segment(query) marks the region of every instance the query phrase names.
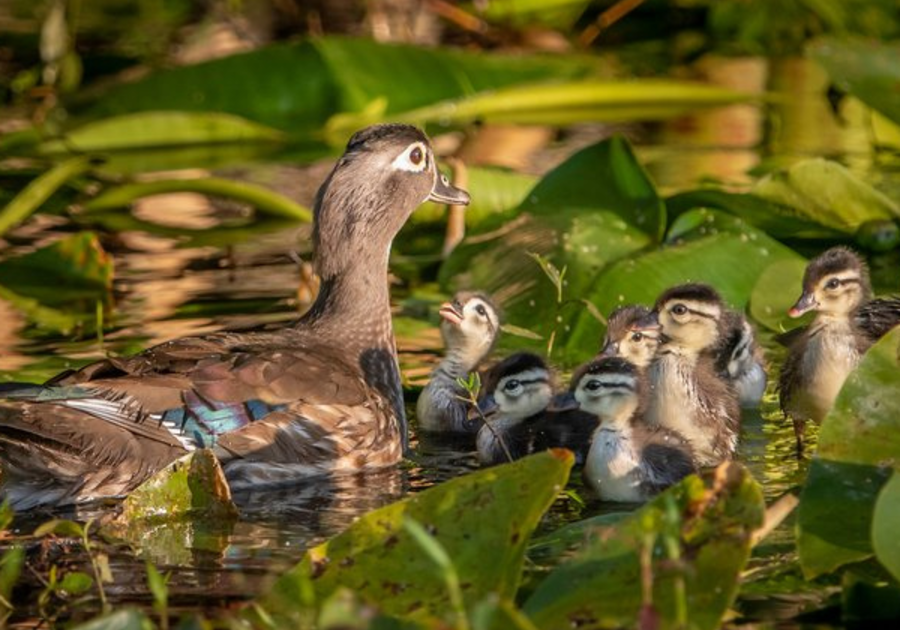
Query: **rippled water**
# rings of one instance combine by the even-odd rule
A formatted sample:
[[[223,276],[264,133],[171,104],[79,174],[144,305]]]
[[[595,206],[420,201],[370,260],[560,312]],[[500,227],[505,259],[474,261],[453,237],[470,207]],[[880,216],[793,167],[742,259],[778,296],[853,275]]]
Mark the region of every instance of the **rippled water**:
[[[178,336],[265,322],[287,321],[297,316],[308,296],[297,259],[309,259],[308,227],[280,226],[224,246],[186,239],[178,233],[241,220],[240,209],[212,206],[194,197],[172,197],[139,205],[134,214],[169,227],[155,232],[129,228],[104,233],[104,245],[116,260],[115,305],[107,317],[112,326],[102,343],[94,337],[72,341],[27,324],[12,306],[0,301],[4,324],[0,333],[0,369],[10,378],[40,381],[62,369],[113,353],[127,353]],[[170,586],[173,606],[219,608],[229,600],[254,594],[270,579],[298,560],[306,548],[346,528],[358,515],[477,467],[470,444],[413,439],[413,458],[398,468],[237,498],[244,505],[240,521],[226,531],[171,532],[192,541],[187,549],[176,542],[150,554],[163,570],[173,570]],[[819,127],[804,125],[808,133],[772,131],[772,112],[741,105],[689,117],[668,124],[627,130],[638,139],[640,155],[663,190],[672,190],[711,176],[739,189],[750,180],[747,170],[791,156],[839,153],[859,169],[866,169],[857,127],[834,132],[834,123],[824,124],[824,97],[803,81],[794,84],[796,99],[778,105],[780,119],[805,120],[804,115],[820,121]],[[739,456],[762,484],[768,501],[776,498],[802,481],[805,466],[795,458],[793,431],[778,411],[772,387],[760,412],[746,415]],[[440,352],[436,323],[421,307],[405,306],[396,315],[420,322],[398,338],[403,374],[419,385]],[[112,557],[116,582],[108,590],[113,599],[147,602],[143,561],[121,550]],[[283,164],[253,166],[272,181],[288,182],[295,197],[308,203],[328,164],[296,170]],[[576,478],[572,484],[586,500],[559,499],[543,527],[547,530],[561,523],[620,508],[593,501]],[[47,219],[14,234],[13,248],[25,251],[74,227],[58,219]],[[766,69],[770,77],[753,65],[741,77],[760,88],[801,73],[792,66]],[[545,153],[543,171],[578,146],[577,139]],[[36,515],[17,522],[19,533],[26,533],[47,515]],[[767,343],[771,365],[780,361],[780,350]],[[774,542],[790,540],[787,525],[777,532]],[[399,299],[410,290],[405,285],[394,292]]]

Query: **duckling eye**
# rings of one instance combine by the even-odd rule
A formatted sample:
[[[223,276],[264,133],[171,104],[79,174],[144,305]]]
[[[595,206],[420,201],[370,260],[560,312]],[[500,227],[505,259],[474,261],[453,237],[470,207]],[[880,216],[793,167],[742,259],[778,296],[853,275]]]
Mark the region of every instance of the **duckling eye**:
[[[682,304],[677,304],[672,307],[671,311],[674,315],[679,316],[685,315],[688,310],[686,306]]]
[[[483,316],[487,316],[487,312],[484,306],[480,304],[476,306],[476,311],[479,315]]]
[[[597,391],[601,389],[602,385],[600,381],[595,379],[593,379],[586,382],[585,387],[586,390],[593,392]]]
[[[639,332],[632,333],[631,340],[635,342],[640,342],[643,338],[643,334]]]
[[[836,278],[832,278],[826,283],[825,288],[829,290],[833,290],[839,288],[840,284],[840,281]]]
[[[504,390],[509,393],[512,393],[522,388],[520,381],[516,380],[511,380],[504,384]]]

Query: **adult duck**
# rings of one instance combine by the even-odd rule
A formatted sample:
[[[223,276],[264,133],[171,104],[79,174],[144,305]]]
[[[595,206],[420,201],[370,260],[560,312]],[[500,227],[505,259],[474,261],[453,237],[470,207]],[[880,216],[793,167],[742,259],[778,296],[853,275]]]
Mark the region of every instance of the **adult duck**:
[[[128,492],[153,473],[195,447],[213,447],[234,489],[278,484],[304,477],[392,465],[401,459],[406,442],[406,424],[391,317],[387,270],[392,240],[415,208],[427,200],[466,205],[469,194],[450,185],[439,171],[428,138],[412,125],[374,125],[355,134],[319,191],[315,204],[313,237],[316,270],[321,279],[321,289],[311,309],[293,325],[279,330],[242,333],[224,332],[169,341],[132,357],[107,359],[59,376],[43,386],[6,386],[0,406],[0,460],[3,494],[18,509],[50,504],[77,503]]]

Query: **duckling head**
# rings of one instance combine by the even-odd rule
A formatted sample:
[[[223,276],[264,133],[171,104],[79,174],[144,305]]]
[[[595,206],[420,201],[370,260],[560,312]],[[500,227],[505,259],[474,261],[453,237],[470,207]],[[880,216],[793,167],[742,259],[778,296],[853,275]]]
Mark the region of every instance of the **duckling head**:
[[[607,330],[599,356],[604,357],[621,357],[640,368],[648,367],[656,353],[659,343],[659,330],[654,328],[640,329],[635,328],[635,324],[650,314],[650,309],[639,305],[630,305],[617,308],[608,318]]]
[[[469,194],[451,185],[437,167],[430,142],[423,132],[413,126],[402,124],[380,124],[365,128],[351,137],[343,154],[318,192],[315,207],[315,222],[313,236],[319,275],[325,278],[331,277],[347,264],[354,261],[371,264],[371,255],[387,256],[391,242],[414,209],[427,200],[458,205],[469,204]]]
[[[661,343],[667,347],[674,348],[688,354],[698,354],[716,344],[722,333],[724,305],[718,293],[709,285],[697,283],[688,283],[668,289],[659,297],[651,314],[634,325],[635,329],[642,331],[658,330],[662,334]]]
[[[457,358],[466,370],[471,370],[481,362],[491,351],[499,335],[499,317],[498,310],[489,297],[485,294],[473,292],[458,292],[451,301],[443,304],[440,308],[439,313],[442,319],[440,330],[448,354]]]
[[[540,413],[550,405],[553,395],[550,370],[542,358],[531,353],[522,352],[512,355],[492,368],[486,377],[485,399],[478,404],[490,422],[493,413],[509,420],[520,421]]]
[[[870,298],[872,293],[867,266],[857,254],[845,247],[835,247],[828,250],[810,262],[804,273],[802,294],[788,313],[792,317],[798,317],[812,310],[834,317],[845,317]]]
[[[586,412],[597,416],[602,423],[625,423],[641,408],[643,399],[643,384],[638,366],[621,357],[604,357],[592,361],[575,372],[572,382],[572,393],[580,408]]]

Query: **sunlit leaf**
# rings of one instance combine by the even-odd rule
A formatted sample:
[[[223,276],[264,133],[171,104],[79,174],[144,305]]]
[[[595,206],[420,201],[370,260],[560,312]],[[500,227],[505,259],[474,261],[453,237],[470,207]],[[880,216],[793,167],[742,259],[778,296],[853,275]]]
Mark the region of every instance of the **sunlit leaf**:
[[[789,317],[787,312],[800,296],[803,276],[808,262],[799,256],[787,257],[774,262],[762,271],[751,293],[749,309],[754,320],[773,331],[782,332],[797,327],[798,321]]]
[[[36,537],[41,537],[51,535],[80,538],[84,537],[84,528],[79,524],[73,521],[65,519],[53,519],[43,523],[35,529],[33,535]]]
[[[879,493],[893,471],[900,467],[900,337],[900,328],[896,328],[866,353],[859,366],[848,378],[820,429],[818,447],[802,492],[798,515],[798,550],[804,574],[810,578],[830,572],[843,565],[870,557],[873,553],[871,536],[874,510]]]
[[[158,180],[126,184],[106,190],[101,194],[85,203],[82,208],[88,212],[104,211],[128,206],[139,198],[157,194],[180,192],[194,192],[212,196],[229,198],[250,204],[262,213],[276,217],[308,222],[312,220],[312,212],[288,198],[267,188],[246,182],[241,182],[215,177],[206,177],[195,179]]]
[[[282,139],[282,132],[243,119],[233,115],[212,112],[204,113],[153,111],[112,117],[82,125],[67,133],[64,138],[43,143],[39,148],[42,153],[114,151],[124,149],[142,149],[181,145],[271,142]]]
[[[792,208],[809,220],[817,222],[828,228],[854,235],[861,225],[869,221],[888,220],[900,217],[900,205],[865,182],[861,180],[840,164],[820,158],[813,158],[796,163],[785,170],[770,174],[759,181],[753,188],[754,194],[774,203]]]
[[[456,478],[361,517],[347,531],[313,549],[299,565],[283,576],[257,604],[282,626],[297,625],[308,613],[308,604],[321,600],[342,587],[349,588],[380,608],[386,614],[417,619],[445,619],[450,609],[450,599],[444,578],[435,568],[433,559],[423,552],[403,525],[406,518],[418,521],[452,560],[467,609],[492,592],[501,598],[512,598],[519,583],[527,540],[542,516],[566,482],[573,459],[567,451],[541,453],[513,463]]]
[[[78,571],[70,571],[64,575],[63,579],[58,583],[58,589],[71,596],[76,596],[84,593],[91,589],[93,585],[93,578],[88,574]]]
[[[686,627],[711,630],[719,627],[737,592],[739,576],[749,556],[752,532],[762,524],[765,507],[760,488],[746,469],[736,463],[727,463],[704,480],[696,476],[689,477],[636,512],[612,526],[594,530],[582,550],[551,573],[524,604],[523,609],[536,626],[545,630],[577,628],[587,629],[636,627],[643,618],[656,618],[659,628]]]
[[[872,526],[872,539],[874,551],[880,563],[889,570],[896,580],[900,581],[900,536],[898,536],[897,527],[900,522],[900,475],[895,472],[888,483],[882,488],[875,505]]]

